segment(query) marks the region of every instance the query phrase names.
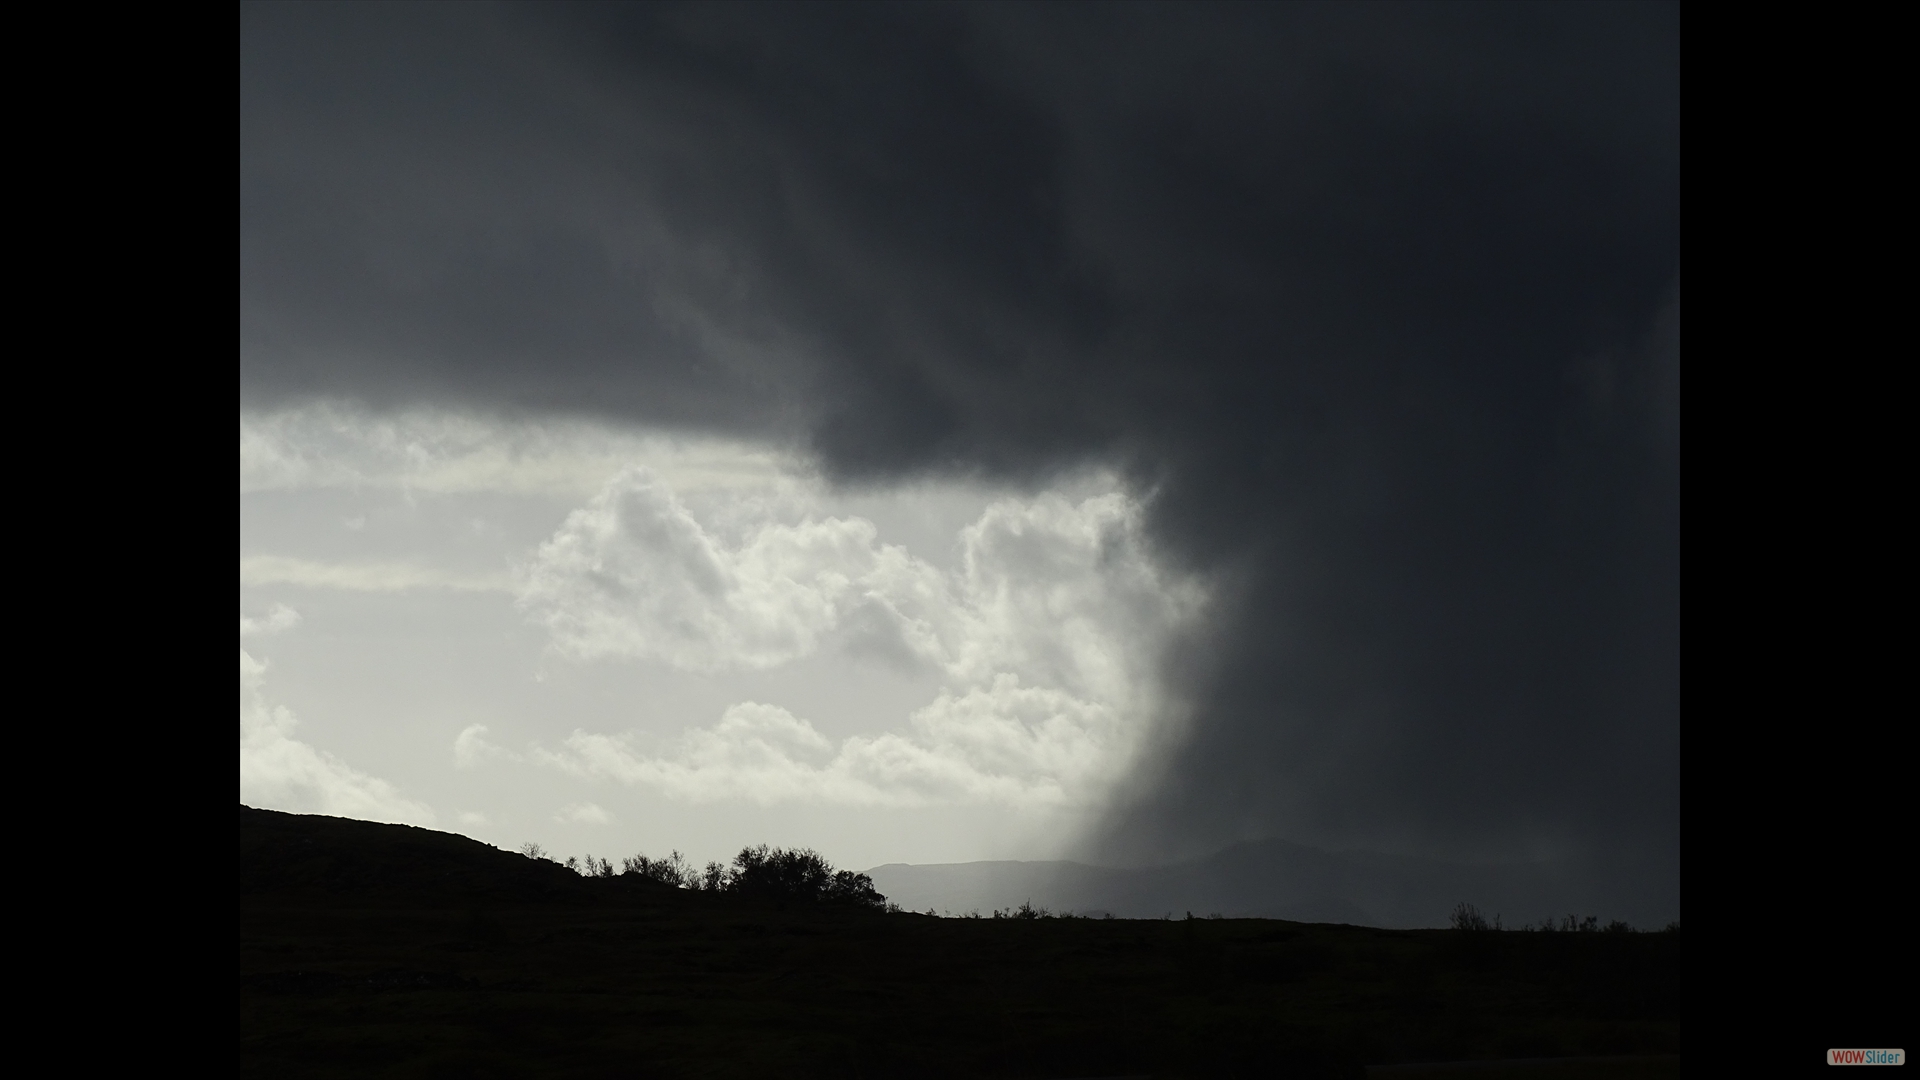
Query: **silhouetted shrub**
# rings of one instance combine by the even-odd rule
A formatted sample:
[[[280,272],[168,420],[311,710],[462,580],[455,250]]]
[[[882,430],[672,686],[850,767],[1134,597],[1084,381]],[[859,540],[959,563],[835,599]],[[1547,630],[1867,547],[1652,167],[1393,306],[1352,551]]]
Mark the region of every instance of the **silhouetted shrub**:
[[[809,849],[775,849],[763,844],[757,847],[745,848],[735,857],[728,891],[744,895],[783,900],[814,900],[823,897],[832,882],[833,870],[819,854]]]
[[[884,910],[890,908],[884,895],[878,893],[869,875],[846,870],[836,870],[818,853],[808,849],[780,849],[761,845],[741,850],[730,868],[714,861],[697,870],[678,850],[661,859],[639,854],[624,858],[617,873],[610,861],[592,856],[568,857],[562,865],[587,878],[635,877],[693,891],[729,893],[785,901],[799,901]],[[528,858],[550,858],[538,844],[528,843],[521,850]]]
[[[1030,899],[1017,908],[993,910],[992,918],[999,919],[1028,920],[1051,919],[1067,920],[1092,918],[1092,916],[1079,914],[1069,911],[1053,911],[1043,906],[1035,906]],[[981,918],[980,914],[975,910],[961,917],[970,918]],[[1104,917],[1112,918],[1110,914]]]
[[[638,855],[623,860],[622,873],[697,891],[718,892],[776,900],[821,903],[886,910],[886,898],[877,892],[869,875],[843,870],[836,871],[821,855],[809,849],[779,849],[763,845],[743,849],[728,867],[713,861],[698,871],[677,850],[661,860]],[[589,857],[589,871],[596,867],[607,869],[601,876],[611,876],[611,870],[604,861],[595,862]]]
[[[1490,922],[1473,905],[1463,902],[1455,908],[1450,917],[1452,928],[1459,931],[1472,932],[1498,931],[1502,929],[1501,917],[1498,913]]]
[[[1596,916],[1590,915],[1581,920],[1570,914],[1557,924],[1550,918],[1544,921],[1535,929],[1541,932],[1598,932],[1602,929]],[[1615,932],[1631,932],[1632,927],[1623,921],[1615,920],[1604,929]]]
[[[621,876],[632,875],[678,887],[698,887],[701,878],[681,853],[676,850],[664,859],[650,859],[643,854],[623,859]]]

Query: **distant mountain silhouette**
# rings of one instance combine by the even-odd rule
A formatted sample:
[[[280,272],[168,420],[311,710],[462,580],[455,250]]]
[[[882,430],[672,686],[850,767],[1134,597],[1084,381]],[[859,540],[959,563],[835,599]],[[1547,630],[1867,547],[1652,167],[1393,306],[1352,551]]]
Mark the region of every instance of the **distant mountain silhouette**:
[[[1167,866],[1137,869],[1104,868],[1071,862],[983,862],[952,864],[888,864],[868,870],[877,888],[906,909],[957,913],[1013,908],[1025,902],[1055,910],[1136,918],[1213,914],[1403,928],[1446,926],[1453,907],[1464,900],[1491,914],[1502,913],[1508,926],[1573,912],[1567,903],[1577,890],[1545,868],[1525,865],[1481,866],[1363,852],[1330,852],[1275,839],[1240,843],[1208,857]]]

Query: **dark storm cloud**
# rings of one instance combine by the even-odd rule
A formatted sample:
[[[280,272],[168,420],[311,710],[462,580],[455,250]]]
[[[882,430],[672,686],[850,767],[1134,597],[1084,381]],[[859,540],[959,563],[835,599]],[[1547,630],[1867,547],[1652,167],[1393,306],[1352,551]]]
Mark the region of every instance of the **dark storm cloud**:
[[[1169,552],[1228,581],[1223,617],[1177,661],[1199,719],[1105,833],[1105,852],[1146,858],[1262,835],[1453,854],[1570,853],[1623,890],[1678,908],[1678,25],[1662,5],[1354,5],[247,7],[242,14],[242,400],[262,405],[310,394],[604,415],[800,438],[849,479],[952,469],[1025,477],[1092,456],[1118,462],[1159,492],[1154,522]]]

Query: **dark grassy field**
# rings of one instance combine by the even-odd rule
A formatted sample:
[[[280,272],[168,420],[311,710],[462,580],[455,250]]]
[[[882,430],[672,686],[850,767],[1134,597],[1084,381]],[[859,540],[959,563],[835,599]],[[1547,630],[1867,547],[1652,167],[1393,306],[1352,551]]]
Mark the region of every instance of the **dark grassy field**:
[[[770,902],[676,889],[630,878],[592,879],[447,833],[241,808],[241,1071],[243,1076],[1090,1077],[1363,1076],[1363,1064],[1607,1056],[1619,1061],[1517,1064],[1487,1075],[1587,1077],[1678,1075],[1680,981],[1679,934],[1399,931],[1254,920],[949,919]]]

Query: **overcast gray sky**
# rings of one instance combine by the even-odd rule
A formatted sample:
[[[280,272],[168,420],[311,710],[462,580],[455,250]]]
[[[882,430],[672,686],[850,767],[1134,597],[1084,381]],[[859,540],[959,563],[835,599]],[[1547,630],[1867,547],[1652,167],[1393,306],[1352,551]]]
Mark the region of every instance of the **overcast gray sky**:
[[[843,865],[1065,855],[1114,862],[1170,860],[1254,837],[1462,859],[1559,861],[1678,913],[1679,21],[1666,5],[271,5],[241,9],[241,557],[243,802],[436,824],[507,846],[722,857],[745,842],[810,843]]]

